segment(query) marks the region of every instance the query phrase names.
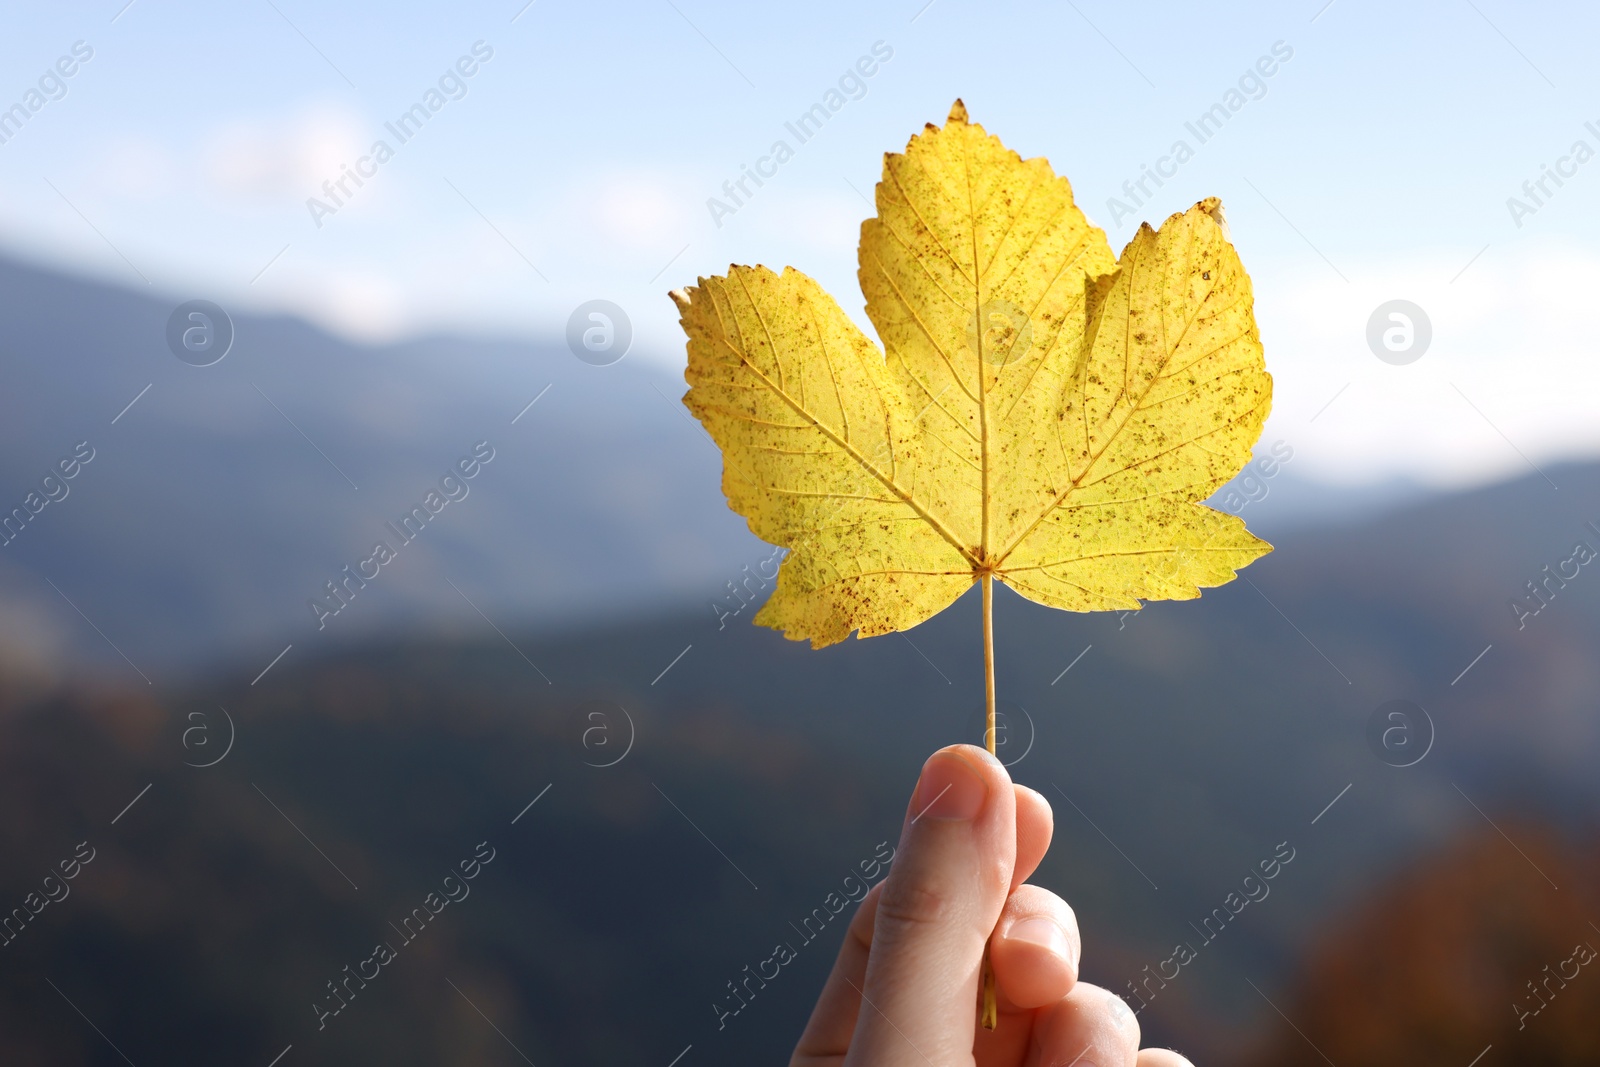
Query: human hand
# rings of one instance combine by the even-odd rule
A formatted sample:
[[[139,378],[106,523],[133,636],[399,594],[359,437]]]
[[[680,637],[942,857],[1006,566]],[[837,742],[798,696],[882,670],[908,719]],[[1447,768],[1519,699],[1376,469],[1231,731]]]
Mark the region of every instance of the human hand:
[[[925,764],[907,813],[891,873],[861,901],[827,982],[791,1060],[791,1067],[958,1067],[1190,1067],[1187,1060],[1170,1051],[1138,1048],[1139,1025],[1124,1000],[1104,989],[1077,981],[1081,943],[1074,912],[1060,897],[1040,887],[1023,884],[1045,855],[1054,828],[1051,808],[1041,793],[1013,783],[997,759],[973,745],[955,745],[936,752]],[[985,944],[996,976],[999,1022],[993,1032],[977,1028],[979,980]]]

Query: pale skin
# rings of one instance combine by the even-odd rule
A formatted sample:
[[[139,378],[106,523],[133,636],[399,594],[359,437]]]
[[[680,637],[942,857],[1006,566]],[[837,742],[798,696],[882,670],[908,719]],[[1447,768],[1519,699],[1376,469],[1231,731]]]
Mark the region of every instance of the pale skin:
[[[792,1067],[1190,1067],[1188,1060],[1165,1049],[1139,1049],[1139,1024],[1123,1000],[1106,990],[1077,980],[1082,945],[1074,912],[1060,896],[1024,881],[1034,872],[1052,840],[1053,812],[1043,795],[1013,782],[997,758],[972,745],[955,745],[936,752],[925,764],[905,816],[900,842],[889,875],[863,899],[792,1059]],[[998,987],[999,1025],[992,1033],[977,1026],[979,976],[987,942]]]

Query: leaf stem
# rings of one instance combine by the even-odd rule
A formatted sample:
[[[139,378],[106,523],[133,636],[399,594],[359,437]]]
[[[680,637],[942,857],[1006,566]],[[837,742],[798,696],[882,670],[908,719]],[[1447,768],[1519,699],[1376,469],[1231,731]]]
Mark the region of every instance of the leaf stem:
[[[993,609],[993,576],[986,571],[982,576],[983,622],[986,704],[985,746],[991,755],[996,754],[996,693],[994,669]],[[982,1000],[980,1023],[985,1030],[993,1031],[997,1025],[997,1006],[994,974],[986,945],[982,965]]]
[[[992,615],[993,599],[992,574],[986,573],[982,576],[983,632],[985,672],[986,712],[985,746],[991,755],[996,754],[996,694],[994,664],[993,619]]]

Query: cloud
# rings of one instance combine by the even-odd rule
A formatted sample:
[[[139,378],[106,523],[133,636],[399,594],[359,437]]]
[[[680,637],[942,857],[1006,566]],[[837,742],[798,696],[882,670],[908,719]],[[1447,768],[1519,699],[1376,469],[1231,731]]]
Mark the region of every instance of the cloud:
[[[1256,309],[1270,367],[1276,379],[1275,408],[1269,431],[1294,442],[1310,473],[1344,481],[1399,474],[1441,485],[1461,485],[1532,472],[1533,467],[1600,452],[1594,397],[1600,394],[1600,363],[1593,358],[1595,324],[1591,296],[1600,285],[1600,254],[1562,242],[1529,243],[1488,250],[1463,273],[1466,255],[1419,257],[1345,282],[1329,274],[1275,284],[1269,272],[1258,269]],[[1395,298],[1418,304],[1431,320],[1433,339],[1421,359],[1398,367],[1379,361],[1366,342],[1367,321],[1378,306]]]
[[[370,142],[370,124],[346,109],[326,105],[313,105],[291,116],[234,120],[214,130],[202,146],[203,174],[208,187],[227,196],[246,199],[300,199],[315,192],[325,178],[339,175],[340,165],[358,157]]]
[[[617,173],[601,177],[596,184],[578,193],[585,204],[587,213],[601,231],[613,242],[629,249],[648,250],[664,249],[676,239],[681,246],[683,236],[690,228],[688,192],[684,182],[674,182],[669,176],[644,173]]]

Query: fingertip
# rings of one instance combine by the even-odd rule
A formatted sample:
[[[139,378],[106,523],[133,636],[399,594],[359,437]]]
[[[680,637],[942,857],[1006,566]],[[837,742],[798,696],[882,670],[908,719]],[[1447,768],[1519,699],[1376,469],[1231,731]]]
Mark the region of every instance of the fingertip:
[[[1021,783],[1015,783],[1014,788],[1018,791],[1019,795],[1026,794],[1030,803],[1037,803],[1047,812],[1053,812],[1048,800],[1040,791]]]
[[[910,822],[916,823],[925,819],[960,821],[972,820],[982,811],[992,790],[989,775],[985,774],[983,766],[964,750],[973,746],[950,746],[934,753],[923,765],[910,806]]]
[[[1136,1015],[1122,998],[1101,987],[1077,981],[1067,996],[1037,1015],[1035,1034],[1046,1063],[1054,1055],[1066,1062],[1076,1057],[1079,1064],[1093,1064],[1097,1067],[1122,1067],[1136,1063],[1149,1067],[1138,1053],[1140,1029]]]
[[[1166,1049],[1151,1048],[1140,1051],[1137,1058],[1137,1067],[1194,1067],[1188,1059],[1172,1050]]]
[[[1046,798],[1037,791],[1020,784],[1013,784],[1016,805],[1016,855],[1013,876],[1013,888],[1017,887],[1033,874],[1047,852],[1053,835],[1053,812]]]
[[[1065,933],[1050,919],[1036,916],[1021,920],[991,945],[991,956],[997,979],[1006,998],[1018,1008],[1032,1009],[1056,1002],[1066,995],[1076,980],[1076,968]]]
[[[967,743],[956,743],[939,750],[934,754],[953,753],[969,761],[982,773],[997,773],[1006,780],[1010,780],[1009,773],[1001,761],[984,747]]]
[[[1014,783],[1013,788],[1016,799],[1019,832],[1026,828],[1042,837],[1047,848],[1053,832],[1053,809],[1044,795],[1028,786]]]
[[[1002,992],[1016,1008],[1038,1008],[1062,1000],[1077,982],[1080,947],[1075,915],[1065,902],[1042,887],[1023,885],[1012,894],[991,945],[991,957]]]

